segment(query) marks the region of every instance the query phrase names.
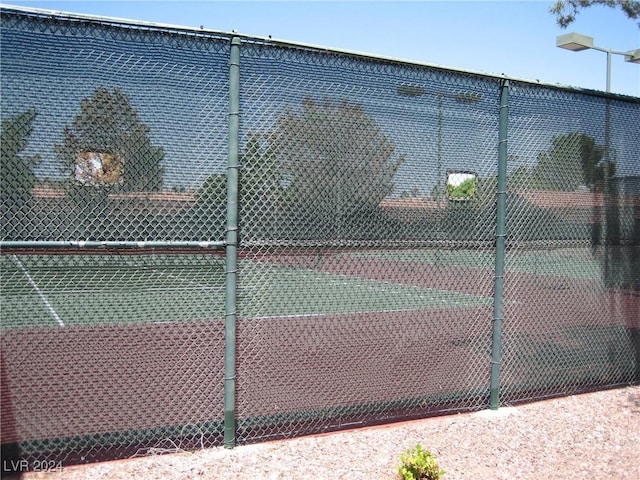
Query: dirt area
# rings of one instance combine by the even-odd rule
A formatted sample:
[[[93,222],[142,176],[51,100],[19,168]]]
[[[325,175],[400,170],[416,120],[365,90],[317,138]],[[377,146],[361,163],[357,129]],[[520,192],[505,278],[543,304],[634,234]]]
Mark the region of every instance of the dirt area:
[[[396,470],[401,453],[419,443],[436,455],[441,467],[446,471],[445,480],[513,479],[578,480],[597,478],[637,480],[640,476],[640,386],[629,387],[554,399],[490,411],[444,416],[414,421],[237,447],[233,449],[215,448],[192,452],[179,452],[83,466],[74,466],[55,473],[34,473],[23,475],[25,479],[70,480],[227,479],[397,479]]]

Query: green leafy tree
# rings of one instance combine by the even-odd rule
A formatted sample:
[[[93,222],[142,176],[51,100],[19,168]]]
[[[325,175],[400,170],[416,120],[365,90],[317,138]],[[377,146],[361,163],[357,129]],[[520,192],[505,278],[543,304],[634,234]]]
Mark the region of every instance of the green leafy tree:
[[[610,178],[616,175],[616,166],[615,162],[611,162],[608,166],[604,163],[605,147],[601,145],[597,145],[595,139],[584,134],[572,134],[577,135],[579,143],[581,164],[583,173],[584,184],[589,187],[592,191],[602,191],[607,173]]]
[[[284,189],[281,185],[280,177],[275,162],[275,157],[264,135],[256,134],[251,134],[247,142],[239,155],[240,168],[239,172],[238,199],[242,225],[244,233],[265,234],[264,230],[272,217],[276,214],[281,203]],[[202,186],[195,192],[198,214],[223,218],[226,209],[227,191],[227,178],[225,174],[215,173],[206,178]]]
[[[271,195],[280,188],[280,184],[274,157],[272,152],[264,148],[261,135],[257,134],[251,134],[238,159],[240,165],[239,178],[239,201],[241,208],[248,202],[255,200],[259,197],[264,200],[261,194],[267,194]],[[216,201],[226,202],[226,195],[227,179],[225,174],[210,174],[196,193],[196,199],[204,204]]]
[[[601,191],[607,170],[609,178],[615,176],[615,163],[611,162],[608,167],[603,163],[604,153],[604,147],[596,144],[593,138],[585,134],[576,132],[553,137],[552,144],[548,150],[539,154],[537,164],[533,169],[530,178],[534,188],[546,190],[555,190],[572,191],[581,186],[587,186],[593,191]],[[519,172],[519,178],[526,178],[523,172]]]
[[[268,141],[269,135],[251,134],[240,156],[239,161],[241,165],[239,188],[241,207],[246,212],[253,210],[264,210],[267,203],[273,206],[281,200],[282,194],[282,178],[277,166],[275,153]]]
[[[599,5],[621,9],[629,19],[636,19],[640,18],[640,1],[628,0],[557,0],[550,8],[550,12],[554,15],[559,26],[565,28],[575,21],[576,17],[581,10],[595,5]]]
[[[125,191],[153,191],[161,189],[163,181],[163,169],[161,165],[164,155],[163,148],[152,145],[148,135],[149,127],[142,123],[136,110],[131,104],[127,95],[118,88],[111,89],[100,87],[93,92],[92,98],[83,99],[80,104],[80,111],[70,126],[65,126],[63,143],[55,147],[58,157],[71,171],[74,176],[77,172],[78,162],[82,155],[91,154],[102,154],[111,160],[116,159],[121,163],[112,167],[112,172],[117,171],[118,182],[110,182],[112,187]]]
[[[26,238],[28,226],[32,221],[32,216],[29,211],[32,200],[32,190],[37,180],[33,170],[34,166],[39,162],[39,156],[28,156],[23,154],[33,129],[33,125],[36,115],[36,109],[30,109],[1,122],[0,152],[0,178],[2,209],[2,223],[0,236],[5,239],[21,239]]]
[[[191,230],[196,226],[201,229],[200,238],[214,238],[218,239],[223,238],[226,226],[225,215],[227,193],[226,195],[227,179],[226,174],[211,174],[205,180],[202,185],[195,193],[196,203],[192,211],[192,216],[193,220],[187,228]]]
[[[33,129],[33,125],[36,115],[35,109],[30,109],[2,122],[0,145],[0,177],[3,209],[13,209],[26,203],[32,196],[32,189],[36,183],[36,177],[32,169],[39,161],[39,156],[26,156],[22,155]]]
[[[509,187],[513,189],[519,189],[531,187],[534,185],[532,170],[524,166],[519,166],[513,170],[509,176],[508,183],[509,181]]]
[[[217,204],[226,204],[226,194],[227,178],[225,174],[212,174],[207,177],[200,188],[196,191],[195,195],[196,201],[204,207],[210,207]]]
[[[336,104],[327,99],[322,104],[306,97],[299,111],[289,110],[279,119],[273,133],[269,136],[270,149],[282,171],[282,181],[286,188],[287,205],[296,215],[315,223],[324,221],[325,225],[336,225],[364,218],[377,211],[380,201],[392,191],[394,175],[405,158],[398,154],[393,143],[383,132],[372,117],[365,112],[361,106],[344,101]]]
[[[243,238],[266,235],[275,236],[283,234],[283,227],[275,224],[281,219],[289,226],[300,231],[302,236],[315,235],[312,231],[319,225],[336,224],[367,216],[378,209],[380,201],[393,190],[393,178],[404,157],[396,154],[394,145],[362,108],[344,101],[336,105],[328,101],[318,104],[310,99],[305,99],[299,112],[289,110],[278,120],[274,129],[268,133],[250,135],[240,155],[239,190],[239,203]],[[201,212],[226,198],[226,177],[222,174],[212,174],[195,194]]]
[[[447,185],[447,191],[449,196],[453,198],[460,199],[467,199],[473,197],[475,193],[476,185],[476,176],[465,180],[456,186],[451,185]]]

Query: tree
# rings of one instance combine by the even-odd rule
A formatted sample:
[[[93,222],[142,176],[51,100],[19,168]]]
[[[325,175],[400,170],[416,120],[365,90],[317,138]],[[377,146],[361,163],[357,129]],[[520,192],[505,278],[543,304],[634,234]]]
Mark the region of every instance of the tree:
[[[26,156],[22,154],[27,145],[28,139],[32,132],[36,113],[35,109],[30,109],[2,122],[1,127],[0,150],[0,178],[2,209],[2,238],[20,238],[24,236],[24,230],[31,219],[26,210],[32,199],[32,190],[36,182],[36,176],[33,171],[33,167],[39,162],[39,156]]]
[[[194,232],[199,239],[204,238],[214,238],[218,239],[223,238],[226,226],[225,215],[226,210],[227,188],[227,176],[222,173],[208,175],[202,185],[195,193],[196,202],[191,215],[192,220],[186,228],[189,231]]]
[[[2,196],[2,205],[7,209],[17,205],[22,205],[32,197],[32,189],[37,181],[32,168],[39,162],[39,156],[25,156],[21,155],[26,146],[33,129],[33,122],[36,116],[36,109],[30,109],[2,122],[0,145],[0,177]]]
[[[278,210],[281,203],[282,194],[284,190],[281,185],[279,173],[275,163],[275,157],[267,142],[265,135],[251,133],[239,156],[238,203],[244,235],[249,236],[263,235],[271,219]],[[227,193],[227,175],[220,173],[215,173],[207,177],[200,188],[195,192],[196,204],[196,215],[200,217],[205,216],[210,219],[224,219],[226,209]],[[215,223],[224,226],[222,220]]]
[[[209,208],[213,207],[215,205],[226,205],[226,194],[227,178],[225,174],[217,173],[207,177],[200,188],[195,193],[195,200],[204,207]]]
[[[450,197],[457,199],[469,199],[475,195],[476,183],[476,177],[474,176],[467,179],[455,186],[450,184],[447,185],[447,192]]]
[[[239,186],[239,191],[241,207],[246,213],[250,210],[264,210],[267,203],[273,206],[280,201],[283,188],[281,183],[282,179],[277,166],[275,153],[268,141],[269,135],[251,134],[239,158],[241,166]]]
[[[8,239],[20,239],[25,238],[27,226],[31,221],[29,213],[30,204],[33,197],[32,190],[36,182],[36,176],[32,169],[38,164],[40,159],[39,155],[27,156],[23,153],[33,129],[33,122],[36,117],[36,112],[33,108],[2,121],[2,132],[0,136],[0,182],[2,205],[2,230],[0,237]]]
[[[603,163],[604,153],[604,147],[596,144],[595,139],[583,133],[577,132],[567,134],[554,137],[551,146],[547,151],[539,153],[537,165],[534,167],[530,178],[534,188],[546,190],[557,190],[572,191],[581,186],[586,186],[593,191],[602,191],[607,168]],[[611,163],[608,167],[608,176],[612,178],[615,174],[615,164]],[[526,177],[521,173],[520,178]]]
[[[601,191],[604,187],[604,181],[607,174],[609,178],[614,177],[616,173],[616,167],[615,162],[610,162],[607,173],[607,166],[604,162],[605,147],[601,145],[597,145],[593,138],[584,134],[576,134],[580,145],[580,155],[584,184],[589,187],[592,191]]]
[[[613,8],[620,8],[626,14],[629,19],[636,19],[640,18],[640,1],[628,0],[557,0],[550,9],[550,13],[555,14],[557,23],[560,27],[565,28],[569,25],[574,22],[577,15],[583,9],[596,5],[601,5]]]
[[[239,175],[239,200],[240,208],[244,210],[252,209],[250,204],[257,202],[265,203],[267,197],[272,199],[281,188],[274,155],[261,134],[251,133],[247,142],[240,152],[238,160],[240,166]],[[196,201],[206,204],[213,202],[221,202],[226,205],[227,191],[226,193],[227,179],[225,174],[213,173],[206,179],[196,193]]]
[[[305,98],[299,111],[289,110],[278,120],[274,131],[269,137],[270,150],[275,157],[278,167],[282,169],[281,183],[286,186],[286,201],[290,211],[303,219],[317,224],[321,223],[339,228],[339,235],[347,234],[339,226],[357,219],[365,219],[378,209],[381,200],[393,190],[393,178],[405,157],[396,153],[395,146],[371,117],[360,106],[344,100],[336,104],[328,100],[318,103],[310,98]]]
[[[148,136],[149,128],[140,121],[137,111],[133,108],[127,95],[118,88],[111,89],[100,87],[94,91],[92,97],[81,101],[79,114],[73,119],[72,126],[65,126],[63,144],[56,146],[57,157],[70,169],[75,180],[80,183],[108,185],[123,191],[152,191],[161,189],[163,180],[163,170],[161,163],[164,157],[163,147],[152,146]]]
[[[508,178],[510,188],[517,189],[532,187],[534,186],[533,173],[532,171],[533,170],[521,165],[514,169],[509,176],[509,180]]]

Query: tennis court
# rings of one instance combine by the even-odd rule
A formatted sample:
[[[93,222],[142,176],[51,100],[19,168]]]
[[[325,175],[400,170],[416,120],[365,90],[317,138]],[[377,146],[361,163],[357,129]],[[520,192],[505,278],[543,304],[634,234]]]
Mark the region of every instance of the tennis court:
[[[78,17],[2,7],[3,135],[11,148],[0,229],[0,341],[2,447],[15,450],[10,459],[84,461],[119,458],[171,442],[189,448],[250,442],[541,398],[619,384],[640,379],[638,268],[637,149],[637,100],[350,53],[226,33]],[[473,182],[473,193],[456,197],[448,189],[461,174]],[[615,170],[600,168],[606,151],[615,152]],[[589,162],[573,154],[590,147]]]
[[[9,254],[0,256],[3,287],[2,301],[2,328],[89,325],[112,323],[156,323],[174,321],[199,321],[224,318],[225,290],[224,257],[198,254],[176,256],[167,254],[133,255],[19,255]],[[303,267],[280,264],[276,256],[269,262],[246,259],[239,261],[240,286],[237,295],[243,318],[257,318],[326,315],[346,313],[388,312],[490,305],[493,300],[488,296],[451,291],[444,283],[439,289],[407,284],[396,269],[387,269],[395,278],[380,279],[364,278],[365,272],[354,268],[347,272],[319,270],[314,266],[318,257],[304,256]],[[346,256],[358,260],[360,252],[326,256],[325,265],[337,262],[344,265]],[[431,266],[430,256],[420,262],[426,268]],[[373,258],[384,258],[385,252],[371,253]],[[394,261],[408,261],[402,253]],[[464,264],[466,257],[459,254],[460,263]]]
[[[30,397],[12,399],[7,439],[21,441],[77,435],[83,437],[106,431],[129,432],[153,428],[165,436],[168,428],[207,421],[220,422],[223,381],[224,257],[216,254],[94,254],[86,255],[43,255],[5,254],[0,257],[3,287],[2,303],[3,349],[10,360],[4,366],[22,374],[5,378],[12,391],[30,390],[47,408],[33,413],[26,403]],[[366,265],[376,261],[354,252],[298,253],[294,255],[243,255],[238,263],[238,343],[239,415],[244,420],[243,435],[262,423],[273,429],[273,415],[290,415],[293,422],[309,416],[313,430],[333,411],[339,423],[372,403],[403,410],[417,396],[442,396],[436,391],[414,392],[414,381],[396,385],[393,372],[415,370],[413,359],[439,354],[438,366],[413,376],[440,378],[445,397],[466,389],[479,390],[475,375],[450,376],[446,369],[463,370],[476,350],[442,345],[451,336],[477,335],[472,324],[479,313],[489,319],[492,296],[455,291],[453,284],[430,288],[427,279],[437,285],[438,270],[427,263],[420,264],[418,273],[402,273],[400,264],[385,271],[388,278],[368,278]],[[62,421],[69,412],[82,412],[91,397],[92,415],[80,417],[72,427]],[[128,433],[120,433],[123,443],[139,441]],[[149,410],[161,397],[166,399],[158,411]],[[40,372],[32,366],[45,364],[51,367]],[[20,412],[32,412],[29,423]],[[447,321],[456,310],[458,322]]]
[[[519,251],[507,255],[506,267],[511,272],[548,276],[555,276],[579,279],[587,279],[598,280],[601,275],[601,268],[597,260],[586,248],[563,248],[559,249],[527,250]],[[382,259],[442,266],[464,266],[469,267],[492,266],[495,258],[495,252],[491,251],[467,250],[421,250],[364,252],[358,255]]]
[[[223,264],[220,258],[209,259],[203,256],[193,256],[187,261],[176,256],[132,255],[70,255],[3,255],[1,259],[3,286],[2,307],[3,315],[2,328],[45,326],[92,325],[104,323],[157,322],[181,319],[196,321],[210,318],[224,307],[224,285]]]

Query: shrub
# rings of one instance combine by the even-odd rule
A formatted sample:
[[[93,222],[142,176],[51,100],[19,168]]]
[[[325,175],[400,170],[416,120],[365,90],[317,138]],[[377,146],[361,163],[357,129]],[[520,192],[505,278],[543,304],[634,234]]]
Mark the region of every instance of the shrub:
[[[401,464],[398,468],[398,472],[402,480],[437,480],[441,478],[445,472],[439,468],[438,464],[434,455],[428,451],[424,450],[420,444],[417,444],[415,448],[408,451],[400,456]]]

